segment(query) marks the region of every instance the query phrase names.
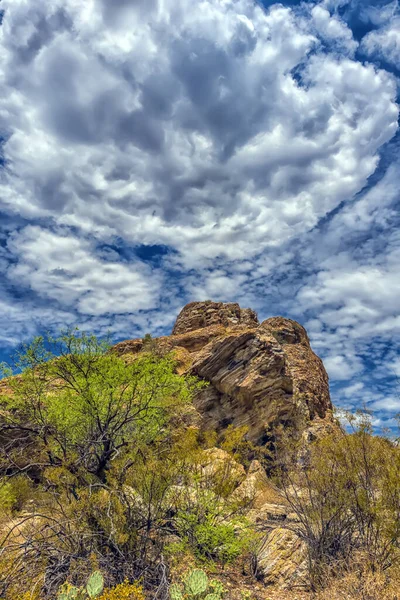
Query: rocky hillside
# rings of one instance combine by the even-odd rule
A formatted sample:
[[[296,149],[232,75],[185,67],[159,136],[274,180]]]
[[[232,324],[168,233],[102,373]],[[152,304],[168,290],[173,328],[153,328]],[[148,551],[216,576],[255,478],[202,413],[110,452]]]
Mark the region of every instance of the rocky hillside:
[[[332,422],[332,406],[329,393],[328,376],[321,360],[312,350],[306,331],[299,323],[280,317],[271,318],[259,323],[256,313],[250,309],[243,309],[236,303],[219,303],[208,301],[190,303],[183,308],[176,321],[171,335],[152,340],[153,347],[164,351],[173,350],[178,363],[179,372],[194,374],[209,382],[208,386],[197,394],[195,402],[197,410],[201,414],[204,427],[219,431],[231,424],[235,426],[248,425],[248,439],[256,444],[266,442],[271,428],[278,423],[288,424],[299,413],[310,423],[309,431],[311,435]],[[123,341],[115,346],[115,350],[119,355],[140,353],[149,342],[141,339]]]

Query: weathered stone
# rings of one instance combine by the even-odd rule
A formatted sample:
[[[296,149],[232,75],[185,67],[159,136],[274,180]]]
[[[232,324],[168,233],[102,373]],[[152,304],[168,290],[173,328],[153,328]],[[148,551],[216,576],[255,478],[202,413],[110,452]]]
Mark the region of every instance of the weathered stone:
[[[264,503],[261,507],[250,510],[247,517],[257,526],[263,530],[266,530],[276,526],[279,523],[288,519],[289,508],[286,504]]]
[[[266,537],[257,555],[258,572],[266,585],[277,585],[282,588],[292,589],[297,587],[299,588],[307,586],[308,565],[307,560],[307,549],[305,543],[298,537],[296,533],[286,528],[280,527],[272,530]]]
[[[246,477],[246,473],[244,467],[235,461],[229,453],[219,448],[211,448],[203,452],[200,464],[203,476],[212,478],[217,475],[229,477],[231,479],[237,481],[236,485]]]
[[[233,501],[238,501],[255,509],[262,507],[265,503],[267,498],[276,497],[277,493],[275,489],[267,477],[265,470],[257,460],[253,460],[245,479],[243,481],[233,493],[231,497]]]
[[[271,318],[259,324],[256,314],[250,309],[242,309],[235,303],[196,302],[186,305],[178,317],[171,336],[165,336],[151,341],[152,348],[160,352],[175,351],[178,373],[193,373],[211,384],[200,391],[195,398],[195,406],[202,418],[202,427],[219,431],[230,425],[248,427],[247,439],[257,444],[266,442],[270,437],[272,428],[277,424],[293,423],[294,415],[300,413],[305,421],[321,420],[332,423],[331,408],[327,374],[320,359],[312,352],[306,330],[294,321],[280,317]],[[118,343],[113,349],[120,354],[134,354],[147,349],[142,339]]]
[[[250,309],[241,309],[238,303],[228,303],[205,301],[207,302],[194,302],[185,306],[180,313],[173,328],[172,335],[176,335],[189,332],[213,325],[222,325],[225,327],[235,327],[239,326],[256,327],[259,325],[258,319],[256,313]]]
[[[209,343],[213,339],[221,337],[225,332],[225,328],[220,325],[212,325],[201,329],[183,333],[178,335],[164,336],[159,338],[155,338],[146,343],[141,339],[127,340],[114,345],[113,350],[120,355],[132,354],[136,354],[147,349],[150,350],[156,350],[160,352],[168,352],[178,347],[183,348],[191,353],[196,353]]]

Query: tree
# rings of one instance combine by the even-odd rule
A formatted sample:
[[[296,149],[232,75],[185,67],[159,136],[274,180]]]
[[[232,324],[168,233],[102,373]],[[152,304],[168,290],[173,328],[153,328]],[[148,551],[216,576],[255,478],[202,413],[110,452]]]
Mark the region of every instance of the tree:
[[[21,475],[35,484],[34,509],[18,523],[18,536],[13,525],[2,540],[0,562],[7,565],[0,576],[3,592],[29,571],[29,579],[38,581],[45,593],[52,594],[68,574],[79,583],[97,565],[106,570],[111,583],[120,583],[127,577],[132,580],[145,573],[147,578],[156,577],[151,567],[159,560],[162,547],[156,540],[155,530],[166,527],[168,507],[164,501],[168,488],[178,480],[190,456],[190,448],[195,444],[193,434],[186,426],[193,393],[200,384],[194,378],[178,376],[174,371],[174,362],[169,356],[157,357],[147,352],[126,361],[113,352],[107,344],[76,330],[54,339],[37,338],[19,354],[13,377],[8,380],[9,393],[2,398],[0,465],[3,486]]]

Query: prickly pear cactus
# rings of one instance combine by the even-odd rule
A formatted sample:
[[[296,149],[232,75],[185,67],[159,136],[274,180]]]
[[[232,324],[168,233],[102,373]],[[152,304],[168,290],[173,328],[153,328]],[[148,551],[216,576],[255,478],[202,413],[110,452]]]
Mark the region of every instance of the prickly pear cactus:
[[[61,591],[57,596],[57,600],[83,600],[85,595],[83,591],[79,588],[65,584],[67,585],[62,586]]]
[[[213,594],[218,596],[218,598],[221,598],[225,591],[223,584],[220,581],[216,580],[211,580],[210,583],[210,587],[212,591],[209,595]]]
[[[103,575],[98,571],[94,571],[87,582],[86,589],[87,593],[90,598],[94,598],[100,596],[103,590],[104,586],[104,580]]]
[[[192,596],[196,597],[202,594],[207,590],[208,584],[208,578],[205,572],[199,569],[195,569],[190,572],[185,581],[185,591],[190,597]]]
[[[181,588],[178,584],[172,584],[169,589],[170,599],[171,600],[183,600],[183,596]]]

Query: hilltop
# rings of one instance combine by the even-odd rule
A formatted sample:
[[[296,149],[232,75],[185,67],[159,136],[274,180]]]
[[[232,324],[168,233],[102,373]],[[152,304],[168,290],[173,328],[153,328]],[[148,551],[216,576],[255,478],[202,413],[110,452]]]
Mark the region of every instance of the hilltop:
[[[298,322],[277,316],[259,323],[256,313],[235,303],[193,302],[182,309],[169,336],[128,340],[111,346],[75,329],[54,340],[35,339],[22,355],[15,376],[2,381],[0,397],[0,592],[7,600],[45,600],[96,597],[101,600],[300,600],[308,598],[394,600],[399,580],[400,448],[386,439],[373,435],[366,415],[349,420],[354,432],[348,434],[334,418],[327,373],[321,360],[313,351],[306,331]]]

